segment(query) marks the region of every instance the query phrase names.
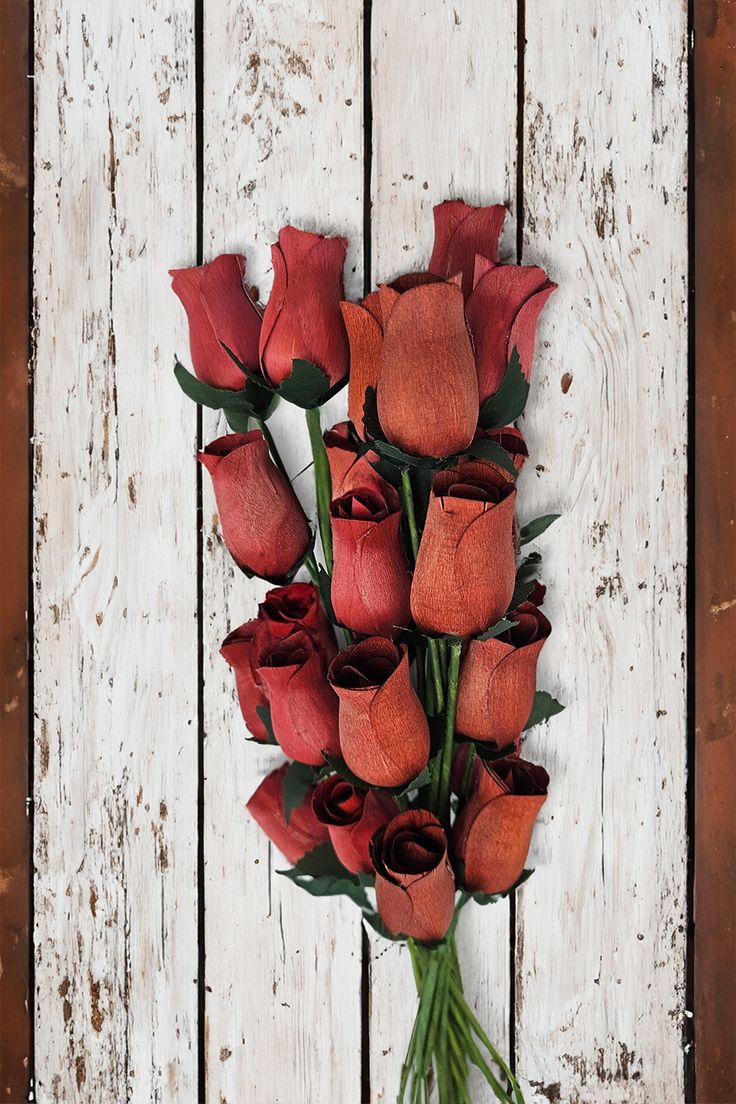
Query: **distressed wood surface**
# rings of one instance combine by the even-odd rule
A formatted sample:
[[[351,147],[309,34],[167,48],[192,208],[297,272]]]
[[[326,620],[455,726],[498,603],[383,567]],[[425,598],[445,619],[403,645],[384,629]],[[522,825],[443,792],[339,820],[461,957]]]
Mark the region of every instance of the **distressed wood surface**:
[[[168,266],[187,261],[195,242],[193,3],[137,2],[121,6],[44,0],[36,5],[35,273],[36,343],[34,421],[36,1091],[39,1101],[191,1101],[196,1099],[197,979],[196,883],[197,697],[195,472],[191,462],[196,422],[193,407],[171,384],[174,349],[186,345],[185,326],[169,289]]]
[[[530,735],[526,749],[548,765],[553,782],[537,839],[541,863],[519,896],[517,939],[517,1061],[533,1101],[667,1104],[682,1101],[686,915],[686,706],[685,633],[687,385],[687,4],[668,0],[567,0],[562,6],[527,0],[524,117],[524,262],[542,262],[561,285],[541,323],[533,395],[524,426],[534,463],[521,476],[522,521],[552,509],[563,515],[539,546],[548,557],[549,613],[554,629],[540,662],[540,684],[569,704],[566,712]]]
[[[505,202],[511,209],[503,244],[505,255],[513,260],[515,241],[513,211],[516,195],[516,2],[501,0],[493,5],[493,18],[489,20],[488,7],[474,0],[458,0],[450,6],[441,0],[424,0],[418,5],[395,4],[392,0],[374,0],[372,18],[373,165],[371,199],[372,285],[427,266],[433,241],[432,206],[446,198],[462,198],[471,203]],[[374,1101],[394,1101],[400,1070],[411,1032],[415,990],[407,948],[371,936],[371,1006],[370,1027],[371,1085]],[[491,1037],[508,1054],[510,1003],[509,904],[465,911],[459,930],[459,947],[466,989]],[[482,1077],[471,1076],[474,1099],[485,1100]]]
[[[232,674],[217,652],[227,631],[251,617],[268,587],[235,571],[221,539],[210,482],[205,478],[203,514],[204,533],[205,795],[207,1097],[219,1104],[285,1104],[312,1100],[335,1104],[361,1099],[361,937],[358,909],[347,901],[313,899],[274,872],[286,864],[245,811],[244,803],[267,772],[284,761],[280,751],[251,744],[236,703]],[[247,257],[246,277],[266,300],[272,280],[270,246],[286,223],[350,238],[346,292],[353,297],[362,291],[363,135],[361,4],[354,0],[301,0],[282,3],[209,0],[205,3],[204,98],[204,259],[227,249],[242,251]],[[310,462],[303,412],[285,403],[269,422],[289,472],[295,475]],[[293,485],[314,518],[311,467]],[[203,419],[206,442],[228,428],[209,410]],[[344,415],[343,397],[322,412],[325,427]]]

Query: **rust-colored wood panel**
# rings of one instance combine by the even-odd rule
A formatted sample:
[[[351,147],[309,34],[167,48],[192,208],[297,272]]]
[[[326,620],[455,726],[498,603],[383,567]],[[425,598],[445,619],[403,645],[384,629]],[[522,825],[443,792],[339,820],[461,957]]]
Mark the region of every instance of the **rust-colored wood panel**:
[[[29,1078],[30,1028],[28,1005],[29,970],[30,850],[26,798],[28,791],[28,640],[27,633],[28,559],[27,536],[29,501],[28,451],[29,263],[29,171],[30,83],[28,79],[29,45],[29,6],[27,0],[2,0],[0,7],[0,279],[0,392],[2,396],[0,447],[0,627],[2,638],[2,665],[0,675],[0,804],[2,811],[0,837],[0,1100],[17,1102],[27,1098]]]
[[[695,0],[694,106],[695,168],[695,563],[695,816],[694,945],[696,1095],[699,1104],[732,1104],[736,1099],[736,926],[734,922],[736,874],[736,474],[735,452],[736,422],[733,399],[736,340],[736,150],[736,0]]]

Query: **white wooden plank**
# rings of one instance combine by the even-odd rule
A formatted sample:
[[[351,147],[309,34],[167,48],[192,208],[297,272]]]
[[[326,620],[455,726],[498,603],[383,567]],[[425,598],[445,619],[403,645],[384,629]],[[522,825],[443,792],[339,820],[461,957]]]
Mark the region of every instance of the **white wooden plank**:
[[[548,766],[553,782],[537,843],[542,865],[520,894],[518,918],[517,1055],[533,1101],[674,1103],[683,1100],[682,1030],[686,917],[685,758],[685,527],[687,358],[686,115],[687,106],[686,3],[669,0],[567,0],[559,4],[526,0],[524,261],[543,263],[561,286],[541,322],[533,396],[524,426],[534,463],[522,477],[520,497],[526,519],[552,508],[564,516],[539,543],[548,557],[549,612],[554,632],[540,662],[540,683],[569,704],[566,712],[529,738],[528,752]]]
[[[506,255],[513,255],[514,232],[513,205],[516,187],[516,7],[514,0],[496,0],[491,6],[474,0],[457,0],[452,5],[436,0],[407,5],[387,0],[374,0],[372,22],[373,167],[372,176],[372,284],[427,265],[431,251],[433,231],[432,206],[446,198],[462,198],[474,204],[505,202],[511,209],[504,238]],[[414,986],[407,951],[375,937],[371,941],[371,1086],[375,1102],[393,1100],[414,1016]],[[502,1050],[508,1052],[509,998],[509,906],[505,903],[483,909],[468,909],[460,925],[459,944],[466,990],[486,1028]],[[475,1076],[470,1080],[473,1099],[486,1100],[487,1090]]]
[[[123,6],[70,0],[36,3],[35,302],[37,333],[35,377],[35,898],[37,1099],[44,1101],[179,1101],[196,1099],[197,969],[196,914],[196,646],[195,413],[172,382],[173,349],[185,347],[185,326],[169,289],[168,266],[186,261],[195,242],[193,5],[131,0]]]
[[[312,1100],[336,1104],[360,1100],[361,1040],[361,936],[357,909],[345,900],[313,900],[272,872],[285,864],[245,813],[244,804],[262,777],[283,759],[278,753],[245,742],[231,674],[217,652],[227,630],[252,616],[267,587],[235,573],[220,538],[209,481],[205,480],[205,642],[206,791],[205,796],[207,1037],[207,1099],[218,1104],[286,1104]],[[270,246],[284,224],[349,236],[346,291],[353,298],[362,291],[363,138],[362,133],[362,4],[355,0],[300,0],[296,2],[208,0],[205,5],[204,133],[205,149],[205,259],[229,248],[247,255],[247,277],[266,299],[272,280]],[[302,413],[284,405],[270,423],[289,471],[296,474],[308,463],[309,451]],[[312,474],[309,470],[294,483],[313,515]],[[210,414],[203,419],[205,440],[213,439],[224,427]],[[324,415],[325,426],[344,414],[344,397]]]

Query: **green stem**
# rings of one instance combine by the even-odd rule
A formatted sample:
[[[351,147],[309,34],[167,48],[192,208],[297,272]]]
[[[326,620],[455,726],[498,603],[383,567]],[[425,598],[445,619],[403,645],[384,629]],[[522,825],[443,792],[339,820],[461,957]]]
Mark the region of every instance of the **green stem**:
[[[476,754],[476,745],[472,742],[467,745],[467,751],[460,794],[462,801],[466,801],[469,794],[469,788],[472,775],[472,770]]]
[[[331,479],[328,460],[322,437],[319,407],[314,407],[305,411],[311,449],[314,462],[314,472],[319,528],[325,562],[329,574],[332,572],[333,555],[332,550],[332,538],[330,518],[331,489]]]
[[[440,759],[439,782],[437,803],[439,818],[445,826],[449,828],[452,761],[453,755],[458,683],[462,643],[458,641],[451,641],[450,648],[447,694],[445,713],[445,736]]]

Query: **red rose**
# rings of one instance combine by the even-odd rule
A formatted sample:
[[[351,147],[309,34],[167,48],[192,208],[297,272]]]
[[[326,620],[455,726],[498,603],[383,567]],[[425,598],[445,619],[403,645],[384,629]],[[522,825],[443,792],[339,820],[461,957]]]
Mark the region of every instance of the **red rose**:
[[[493,743],[498,750],[517,742],[531,713],[536,685],[536,671],[538,656],[551,630],[550,623],[537,607],[529,602],[524,602],[508,616],[519,624],[496,639],[471,640],[461,665],[458,689],[456,726],[459,733],[477,740]]]
[[[504,615],[513,594],[515,579],[515,552],[512,532],[516,493],[513,482],[495,466],[481,462],[465,462],[434,475],[425,525],[420,544],[411,591],[411,607],[415,622],[423,631],[468,636],[488,628]]]
[[[412,455],[442,457],[463,451],[472,441],[478,419],[478,384],[473,351],[464,316],[462,291],[455,282],[420,283],[401,294],[384,285],[379,292],[383,316],[383,341],[381,347],[377,392],[378,414],[383,431],[390,442]]]
[[[374,832],[396,814],[396,803],[389,795],[370,790],[359,790],[335,774],[326,778],[316,786],[312,798],[312,806],[317,819],[327,827],[332,844],[339,860],[351,872],[373,874],[373,867],[369,854],[369,844]]]
[[[324,614],[316,588],[311,583],[295,582],[269,591],[258,607],[258,639],[263,647],[267,642],[280,640],[302,629],[310,634],[317,643],[329,662],[337,652],[334,630]]]
[[[462,287],[464,298],[468,298],[472,288],[476,253],[496,262],[498,253],[498,244],[506,213],[505,206],[473,207],[460,200],[450,200],[434,206],[435,241],[428,271],[444,279],[456,273],[462,273]]]
[[[363,419],[366,392],[368,388],[377,389],[380,356],[383,339],[383,317],[379,292],[371,292],[360,305],[348,302],[340,303],[349,342],[350,358],[350,369],[348,383],[348,416],[360,438],[366,440]]]
[[[250,573],[275,581],[287,575],[304,556],[309,546],[311,535],[307,519],[291,486],[270,458],[267,444],[261,430],[253,430],[245,434],[228,434],[210,443],[197,457],[211,474],[225,544],[238,565]]]
[[[306,631],[300,630],[291,635],[267,644],[259,654],[256,675],[267,690],[274,734],[279,744],[288,756],[306,764],[319,765],[324,763],[323,750],[338,756],[340,752],[338,729],[338,701],[327,680],[324,654],[314,639]]]
[[[467,803],[461,808],[454,827],[453,838],[455,854],[464,865],[466,888],[470,891],[491,894],[505,892],[517,881],[523,870],[535,820],[546,798],[549,776],[544,768],[517,758],[509,758],[489,764],[477,758],[474,764],[472,794]]]
[[[292,360],[296,358],[311,361],[324,371],[333,385],[345,377],[348,371],[348,343],[339,305],[344,295],[342,274],[347,245],[346,239],[339,237],[330,238],[288,226],[280,231],[278,244],[272,246],[274,277],[272,290],[263,317],[259,350],[263,372],[272,386],[279,386],[292,372]]]
[[[370,462],[379,457],[372,451],[360,456],[358,449],[359,442],[353,426],[348,420],[337,424],[323,434],[324,443],[330,470],[333,500],[358,487],[382,486],[383,480]]]
[[[295,864],[309,852],[329,839],[328,829],[318,820],[312,808],[312,792],[307,794],[299,807],[293,810],[287,824],[284,812],[283,796],[285,775],[290,764],[285,764],[280,768],[270,773],[259,786],[246,804],[246,808],[269,838],[291,864]]]
[[[334,500],[331,505],[331,521],[333,540],[332,604],[338,621],[362,635],[379,635],[393,638],[410,620],[409,597],[411,578],[400,532],[401,512],[397,493],[391,485],[381,479],[379,484],[364,488],[356,488]]]
[[[541,268],[529,266],[497,265],[483,256],[477,256],[475,266],[473,288],[466,305],[466,315],[472,336],[478,373],[479,398],[481,405],[497,391],[502,381],[514,347],[518,349],[522,370],[528,381],[530,377],[537,321],[544,305],[556,287]]]
[[[381,637],[371,637],[348,648],[334,659],[329,670],[329,679],[339,699],[340,748],[346,764],[353,773],[373,786],[391,787],[406,784],[418,775],[427,764],[430,750],[429,732],[426,716],[409,678],[408,648]]]
[[[256,680],[255,669],[257,656],[254,644],[254,636],[258,623],[255,619],[243,624],[231,632],[222,643],[220,653],[234,672],[240,709],[246,724],[254,739],[266,743],[270,741],[267,729],[257,712],[257,707],[266,707],[268,703],[267,697]]]
[[[244,287],[245,257],[235,254],[223,254],[207,264],[196,267],[171,270],[172,288],[182,303],[188,315],[191,357],[195,374],[205,383],[220,388],[239,390],[245,386],[245,376],[221,346],[221,341],[249,368],[259,371],[259,341],[261,318],[258,308]]]
[[[446,837],[442,826],[433,814],[425,810],[417,809],[400,813],[374,834],[370,846],[370,855],[376,874],[376,900],[381,917],[392,934],[401,934],[425,941],[436,941],[443,938],[451,922],[454,910],[455,880],[448,858]]]

